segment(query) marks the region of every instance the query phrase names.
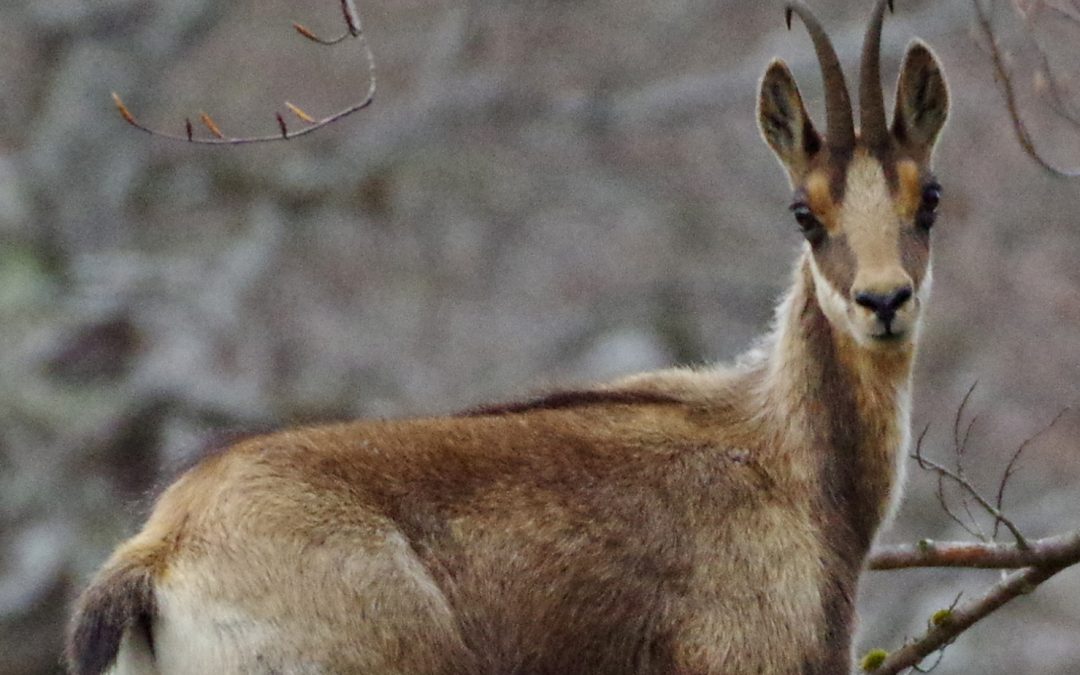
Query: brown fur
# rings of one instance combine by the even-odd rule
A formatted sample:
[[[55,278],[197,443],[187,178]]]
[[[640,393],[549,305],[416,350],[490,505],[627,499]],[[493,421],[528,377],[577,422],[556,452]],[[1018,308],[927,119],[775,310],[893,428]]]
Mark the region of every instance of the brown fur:
[[[114,661],[121,672],[354,673],[429,675],[648,675],[833,674],[849,671],[857,580],[867,551],[899,492],[898,459],[907,441],[911,375],[923,283],[929,266],[929,238],[911,223],[931,150],[912,141],[937,136],[919,120],[944,121],[942,97],[921,98],[902,90],[904,135],[890,152],[828,148],[813,129],[787,68],[774,62],[763,81],[759,117],[764,135],[829,232],[827,238],[805,247],[769,338],[735,367],[651,372],[581,391],[559,392],[530,401],[482,407],[448,418],[358,422],[294,430],[250,438],[200,462],[163,493],[142,532],[120,547],[80,600],[69,641],[68,661],[78,675],[104,672]],[[852,300],[859,290],[886,291],[909,282],[915,295],[896,315],[902,333],[878,340],[875,316]],[[919,78],[941,74],[922,47],[900,82],[932,92]]]

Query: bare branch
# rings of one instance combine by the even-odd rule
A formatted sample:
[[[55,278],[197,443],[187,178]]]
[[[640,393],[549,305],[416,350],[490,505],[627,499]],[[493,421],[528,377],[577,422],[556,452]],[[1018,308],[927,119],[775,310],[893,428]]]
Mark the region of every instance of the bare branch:
[[[923,540],[919,543],[876,547],[868,557],[868,570],[887,570],[932,567],[955,567],[989,569],[1012,569],[1035,566],[1065,566],[1080,563],[1080,529],[1064,534],[1028,541],[1025,549],[1014,543],[948,542]]]
[[[1035,439],[1055,424],[1066,411],[1061,412],[1048,426],[1024,441],[1015,453],[1007,466],[1002,481],[999,485],[996,506],[982,495],[965,475],[963,462],[969,440],[978,416],[973,416],[962,432],[963,417],[977,384],[975,381],[968,389],[962,399],[954,418],[952,430],[956,469],[951,470],[924,456],[923,445],[928,425],[919,436],[912,455],[921,469],[937,473],[937,497],[945,513],[964,530],[982,542],[989,541],[970,509],[968,497],[972,497],[980,507],[994,518],[994,534],[995,538],[1000,525],[1004,525],[1012,534],[1019,548],[1026,548],[1027,542],[1017,526],[1004,514],[1001,508],[1005,486],[1016,467],[1016,463],[1023,452]],[[944,486],[946,479],[960,488],[961,503],[970,525],[952,511],[946,498]]]
[[[1048,95],[1051,109],[1062,119],[1080,130],[1080,116],[1071,107],[1066,99],[1065,88],[1055,73],[1051,63],[1049,55],[1036,35],[1032,17],[1024,14],[1024,26],[1028,39],[1034,48],[1039,60],[1039,69],[1036,73],[1036,90],[1039,94],[1044,92]],[[1061,9],[1048,4],[1046,6],[1061,11]],[[1080,24],[1080,20],[1073,18],[1072,19]]]
[[[975,388],[976,384],[974,382],[965,396],[957,413],[954,424],[954,453],[956,460],[956,475],[962,480],[967,482],[967,478],[964,472],[964,459],[971,434],[978,419],[978,415],[974,415],[966,426],[963,436],[959,436],[958,432],[963,412],[968,401]],[[969,520],[978,532],[978,538],[982,541],[989,540],[971,511],[970,504],[963,491],[960,495],[961,504]],[[939,491],[943,490],[941,477],[939,475]]]
[[[978,385],[978,380],[974,380],[963,396],[954,419],[953,428],[953,442],[955,447],[961,446],[960,430],[960,426],[965,412],[970,399]]]
[[[963,459],[970,435],[979,416],[973,416],[962,436],[961,425],[970,400],[978,384],[977,379],[970,386],[963,396],[953,420],[952,436],[954,453],[956,458],[956,475],[965,480],[963,469]],[[980,541],[988,541],[987,536],[972,512],[966,495],[961,491],[960,497],[961,505],[966,516],[966,521],[954,512],[946,496],[944,475],[939,474],[937,478],[936,495],[940,506],[947,516],[966,532]],[[919,460],[923,455],[923,442],[929,427],[928,424],[918,438],[915,449],[915,457]]]
[[[1006,65],[988,16],[981,0],[972,0],[979,27],[987,43],[994,67],[996,79],[1000,82],[1007,109],[1011,120],[1016,138],[1022,148],[1038,165],[1051,174],[1059,177],[1072,178],[1080,177],[1080,169],[1061,169],[1048,162],[1039,152],[1029,131],[1021,116],[1012,77]]]
[[[926,673],[933,672],[943,661],[945,651],[944,648],[937,650],[937,656],[933,664],[928,667],[924,668],[919,664],[912,666],[915,671],[921,673]]]
[[[1000,512],[1003,507],[1004,492],[1009,481],[1016,469],[1018,461],[1026,449],[1041,436],[1051,430],[1071,408],[1065,406],[1048,424],[1023,441],[1011,457],[1003,473],[996,497],[996,507]],[[996,538],[1000,523],[996,521],[994,526],[993,535]]]
[[[321,45],[332,46],[344,40],[349,37],[360,37],[362,33],[362,24],[357,10],[353,0],[341,0],[341,6],[346,27],[346,32],[337,38],[325,39],[319,37],[306,27],[298,23],[293,24],[294,28],[303,36]]]
[[[917,665],[928,656],[948,645],[960,634],[978,621],[1018,596],[1032,592],[1036,587],[1068,566],[1063,564],[1040,567],[1028,567],[1012,573],[994,585],[983,595],[947,611],[936,613],[925,634],[887,656],[881,665],[871,671],[876,675],[894,675]]]
[[[970,523],[966,522],[952,510],[945,493],[945,483],[946,477],[962,487],[966,484],[971,491],[975,488],[959,473],[954,473],[925,458],[923,452],[923,443],[930,425],[927,425],[919,436],[912,456],[921,468],[930,471],[934,469],[930,465],[943,469],[937,472],[937,480],[936,495],[939,503],[945,514],[967,533],[980,541],[988,541],[987,537],[969,509],[968,502],[962,496],[962,504]],[[961,403],[954,422],[954,448],[957,453],[957,466],[962,467],[961,449],[959,430],[959,422],[971,391],[974,387],[974,384]]]
[[[1044,5],[1056,14],[1066,20],[1075,24],[1080,25],[1080,10],[1074,7],[1070,8],[1063,7],[1047,1]]]
[[[939,475],[937,482],[936,494],[939,504],[944,512],[962,529],[972,536],[982,540],[986,539],[978,534],[953,512],[946,498],[944,487],[944,478]],[[924,441],[931,425],[927,424],[920,433],[915,444],[915,454],[917,458],[922,456],[922,450]]]
[[[132,126],[153,136],[203,145],[237,145],[288,140],[314,132],[371,105],[376,92],[376,78],[374,57],[362,28],[362,24],[354,0],[340,0],[346,31],[341,37],[330,39],[323,39],[306,27],[297,23],[293,24],[294,29],[305,38],[322,45],[334,45],[350,37],[358,39],[367,61],[368,89],[364,97],[356,103],[318,120],[290,102],[285,102],[286,108],[308,125],[296,130],[290,130],[281,113],[275,113],[279,134],[242,137],[226,137],[211,117],[205,112],[200,114],[200,122],[210,131],[211,137],[196,137],[190,119],[185,120],[185,133],[181,135],[157,130],[143,124],[131,113],[118,94],[113,92],[113,99],[123,119]]]
[[[960,605],[959,597],[948,608],[937,611],[930,618],[927,631],[922,637],[905,642],[904,646],[890,654],[878,648],[867,653],[860,662],[864,671],[888,675],[910,669],[921,673],[931,671],[941,662],[944,649],[968,628],[1018,595],[1031,592],[1041,583],[1063,569],[1080,563],[1080,530],[1035,540],[1027,540],[1002,512],[1004,492],[1026,449],[1057,424],[1070,408],[1064,408],[1046,425],[1024,440],[1012,454],[998,487],[995,505],[985,498],[964,475],[963,459],[976,417],[964,427],[963,417],[974,388],[972,384],[959,406],[953,425],[953,440],[957,469],[952,470],[926,458],[922,450],[926,429],[920,434],[912,456],[923,469],[934,472],[938,481],[938,497],[946,513],[970,533],[971,529],[951,511],[945,497],[944,485],[946,481],[955,485],[995,519],[994,535],[1002,524],[1012,533],[1016,543],[1000,543],[984,540],[977,542],[939,542],[923,540],[913,544],[876,547],[867,558],[867,568],[875,570],[945,567],[1014,570],[976,599]],[[937,659],[927,667],[919,665],[936,651]]]
[[[1027,543],[1025,538],[1014,523],[984,497],[979,492],[967,479],[923,456],[918,451],[912,455],[916,460],[921,468],[937,473],[939,477],[949,479],[969,495],[988,513],[994,517],[995,521],[1005,525],[1021,548],[1027,548]]]

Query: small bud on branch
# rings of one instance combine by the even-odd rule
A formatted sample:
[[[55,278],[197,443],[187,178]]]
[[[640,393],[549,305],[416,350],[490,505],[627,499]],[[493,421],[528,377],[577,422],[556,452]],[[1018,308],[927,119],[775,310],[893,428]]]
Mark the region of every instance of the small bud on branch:
[[[317,42],[321,42],[321,40],[309,29],[305,26],[301,24],[294,22],[293,25],[294,28],[299,34],[308,39]]]
[[[303,121],[313,125],[317,121],[305,111],[290,102],[286,101],[285,104],[288,109],[297,117]]]
[[[137,122],[118,94],[116,92],[112,92],[112,97],[115,104],[123,119],[132,125],[137,126]]]
[[[871,650],[864,655],[860,661],[860,668],[865,672],[871,672],[876,670],[884,663],[888,656],[888,652],[883,649],[877,648]]]
[[[206,113],[202,112],[200,115],[200,121],[217,139],[224,139],[225,137],[213,119]]]

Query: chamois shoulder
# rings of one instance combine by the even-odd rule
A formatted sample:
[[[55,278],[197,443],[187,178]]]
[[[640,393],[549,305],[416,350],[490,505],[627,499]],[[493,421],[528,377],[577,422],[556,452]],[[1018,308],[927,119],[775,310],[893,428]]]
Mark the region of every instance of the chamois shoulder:
[[[712,406],[723,403],[724,399],[735,397],[753,375],[753,368],[738,366],[715,365],[701,368],[679,367],[641,373],[627,376],[609,385],[613,391],[635,391],[651,395],[671,397],[687,404],[706,404]]]

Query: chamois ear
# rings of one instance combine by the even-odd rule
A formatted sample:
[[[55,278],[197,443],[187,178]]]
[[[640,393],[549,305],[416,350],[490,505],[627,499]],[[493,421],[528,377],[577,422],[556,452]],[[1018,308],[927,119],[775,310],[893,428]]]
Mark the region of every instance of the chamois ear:
[[[897,85],[896,104],[892,129],[893,137],[919,160],[927,160],[931,155],[939,133],[946,121],[949,104],[947,86],[939,63],[927,45],[917,40],[908,47]]]
[[[758,109],[758,121],[760,130],[765,140],[788,171],[793,180],[805,174],[810,160],[821,148],[822,142],[807,113],[797,86],[790,71],[782,61],[774,60],[767,69],[760,86]]]

